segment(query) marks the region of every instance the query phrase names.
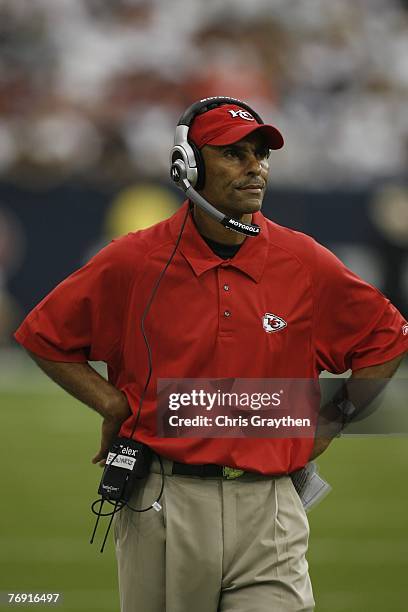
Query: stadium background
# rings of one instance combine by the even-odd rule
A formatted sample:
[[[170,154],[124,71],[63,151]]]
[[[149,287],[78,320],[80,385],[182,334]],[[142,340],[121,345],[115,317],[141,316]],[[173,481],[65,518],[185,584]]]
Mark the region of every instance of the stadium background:
[[[115,236],[150,224],[174,211],[183,198],[168,182],[168,156],[175,124],[183,109],[198,97],[226,94],[244,99],[284,132],[287,147],[271,157],[270,185],[263,212],[272,219],[315,236],[359,274],[380,288],[408,317],[408,190],[407,185],[408,137],[408,3],[401,0],[205,0],[147,0],[57,0],[0,0],[0,370],[2,498],[0,591],[63,591],[63,612],[119,609],[112,544],[102,556],[87,543],[93,520],[89,510],[100,474],[89,462],[99,442],[99,418],[48,382],[25,358],[11,340],[11,332],[28,312],[52,287]],[[339,439],[318,464],[333,487],[331,495],[310,515],[311,533],[309,559],[319,612],[402,611],[407,608],[407,494],[405,487],[408,451],[404,437]]]

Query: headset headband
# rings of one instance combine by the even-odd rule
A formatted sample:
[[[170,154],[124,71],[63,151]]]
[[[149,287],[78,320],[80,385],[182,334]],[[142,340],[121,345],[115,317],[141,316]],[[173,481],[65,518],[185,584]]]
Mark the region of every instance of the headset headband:
[[[199,100],[186,109],[180,118],[177,125],[183,125],[190,127],[193,120],[196,116],[223,105],[228,104],[233,104],[241,107],[250,112],[259,124],[264,124],[264,122],[260,116],[246,103],[238,99],[222,96],[215,97],[210,97]]]

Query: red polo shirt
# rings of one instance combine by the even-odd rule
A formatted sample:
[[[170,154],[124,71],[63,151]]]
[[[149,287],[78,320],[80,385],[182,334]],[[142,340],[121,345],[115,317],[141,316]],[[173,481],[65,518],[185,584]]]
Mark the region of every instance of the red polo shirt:
[[[307,464],[313,444],[311,439],[156,438],[155,398],[157,378],[316,378],[322,370],[339,373],[385,362],[408,350],[408,335],[404,334],[406,321],[382,294],[352,273],[331,253],[308,236],[277,225],[256,212],[252,221],[261,226],[261,235],[246,239],[238,253],[231,260],[223,260],[214,254],[198,232],[190,215],[179,248],[162,281],[149,313],[145,327],[152,350],[153,374],[143,406],[136,437],[167,458],[187,463],[213,463],[273,474],[290,472]],[[109,381],[126,393],[133,412],[137,411],[139,398],[147,376],[147,355],[140,329],[141,317],[153,287],[174,247],[187,207],[187,202],[171,218],[148,229],[130,234],[112,242],[85,265],[57,286],[27,317],[15,334],[16,339],[29,350],[46,359],[69,362],[103,361],[108,364]],[[277,333],[268,333],[262,324],[266,312],[286,321],[286,326]],[[130,435],[133,418],[129,417],[120,432],[124,435]]]

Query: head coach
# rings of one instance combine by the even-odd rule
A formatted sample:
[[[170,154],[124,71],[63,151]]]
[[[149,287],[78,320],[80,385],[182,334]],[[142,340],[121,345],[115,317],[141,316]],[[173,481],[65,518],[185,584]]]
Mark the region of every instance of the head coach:
[[[101,446],[93,463],[103,462],[116,435],[132,436],[155,452],[149,474],[133,492],[131,507],[148,507],[157,496],[162,480],[159,456],[165,473],[161,511],[135,512],[125,505],[117,515],[114,526],[122,612],[297,612],[315,609],[306,556],[309,531],[306,514],[289,476],[326,448],[335,433],[310,439],[198,438],[161,438],[156,435],[156,383],[159,378],[287,378],[316,379],[323,369],[336,374],[352,370],[352,378],[391,378],[408,347],[407,321],[382,294],[347,269],[333,254],[306,235],[280,226],[262,216],[261,209],[268,178],[270,152],[281,149],[284,139],[276,127],[267,124],[245,103],[228,97],[202,99],[187,110],[180,119],[171,156],[171,178],[189,197],[173,217],[152,227],[115,240],[59,285],[27,317],[14,335],[52,380],[103,416]],[[97,374],[87,361],[107,362],[108,381]],[[334,402],[330,408],[335,414],[342,404]]]

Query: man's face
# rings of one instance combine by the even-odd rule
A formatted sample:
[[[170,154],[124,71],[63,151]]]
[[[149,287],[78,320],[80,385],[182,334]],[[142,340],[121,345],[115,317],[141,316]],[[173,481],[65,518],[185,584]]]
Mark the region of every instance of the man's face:
[[[269,149],[266,139],[262,134],[256,132],[233,144],[222,146],[204,145],[201,150],[204,159],[206,172],[205,188],[200,191],[204,198],[225,214],[238,217],[244,214],[253,213],[261,209],[267,182],[269,166]]]

